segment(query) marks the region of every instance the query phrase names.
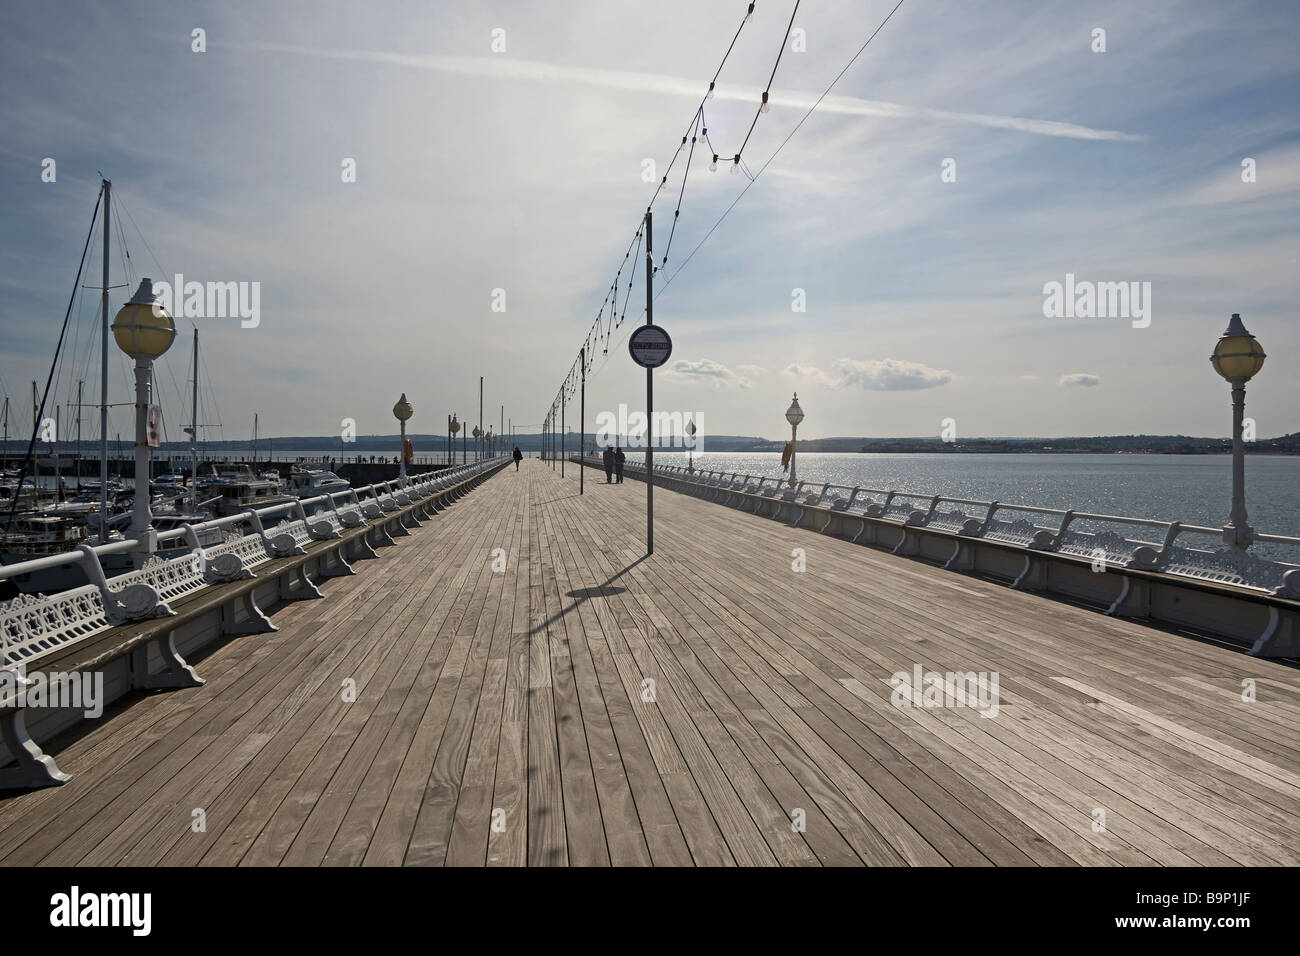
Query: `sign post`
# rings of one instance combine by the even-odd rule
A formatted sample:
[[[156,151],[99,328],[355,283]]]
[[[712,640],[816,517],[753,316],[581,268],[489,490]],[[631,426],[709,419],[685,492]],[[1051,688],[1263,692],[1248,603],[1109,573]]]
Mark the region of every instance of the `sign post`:
[[[653,369],[664,365],[671,355],[672,345],[670,338],[665,330],[653,324],[653,289],[652,214],[648,209],[645,218],[646,278],[646,323],[629,337],[629,350],[634,361],[647,369],[647,381],[646,416],[647,420],[646,473],[647,499],[647,555],[653,555]]]

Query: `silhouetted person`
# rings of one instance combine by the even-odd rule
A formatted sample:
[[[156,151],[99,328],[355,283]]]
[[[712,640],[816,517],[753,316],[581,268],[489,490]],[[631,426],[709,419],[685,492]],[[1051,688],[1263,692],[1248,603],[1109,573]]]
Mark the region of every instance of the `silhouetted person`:
[[[618,484],[623,482],[624,465],[626,456],[621,447],[615,449],[614,460],[614,465]]]
[[[515,446],[513,452],[512,457],[516,466],[516,471],[519,472],[520,463],[523,457],[522,453],[518,446]]]
[[[607,482],[611,484],[615,458],[614,451],[612,446],[607,446],[602,453],[602,459]]]

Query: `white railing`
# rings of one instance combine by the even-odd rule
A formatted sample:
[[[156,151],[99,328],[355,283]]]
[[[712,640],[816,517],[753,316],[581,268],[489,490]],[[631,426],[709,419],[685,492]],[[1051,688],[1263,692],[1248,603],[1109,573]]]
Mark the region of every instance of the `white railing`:
[[[142,566],[110,577],[105,574],[102,558],[138,551],[139,543],[130,539],[93,546],[84,544],[68,552],[0,566],[0,581],[75,564],[86,573],[88,584],[51,595],[24,595],[0,604],[0,668],[29,661],[48,652],[127,621],[172,615],[168,603],[208,586],[252,575],[251,568],[280,556],[305,553],[306,543],[340,537],[343,529],[365,526],[367,517],[384,520],[409,505],[417,505],[509,459],[504,455],[444,470],[408,477],[404,483],[390,481],[249,510],[242,513],[184,526],[156,534],[159,553],[150,555]],[[204,548],[200,544],[205,532],[215,530],[223,535],[222,543]]]
[[[962,536],[999,541],[1037,551],[1075,555],[1110,564],[1235,585],[1300,600],[1300,562],[1274,559],[1245,549],[1192,547],[1185,536],[1222,536],[1222,529],[1165,521],[960,498],[904,491],[798,480],[792,488],[785,479],[656,464],[654,474],[686,483],[694,494],[748,510],[770,509],[769,515],[777,518],[786,502],[799,508],[796,524],[802,519],[802,506],[821,507],[829,512],[951,532]],[[1300,537],[1256,533],[1254,541],[1269,545],[1271,551],[1294,554],[1300,561]],[[626,473],[644,476],[644,463],[627,461]],[[573,459],[600,467],[599,455]]]

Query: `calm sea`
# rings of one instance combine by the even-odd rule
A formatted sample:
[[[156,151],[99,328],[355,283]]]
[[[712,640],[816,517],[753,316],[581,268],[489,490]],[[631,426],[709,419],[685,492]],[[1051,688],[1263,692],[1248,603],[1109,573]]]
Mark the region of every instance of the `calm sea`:
[[[1218,528],[1227,522],[1231,495],[1231,458],[1225,455],[1181,455],[851,454],[805,453],[798,455],[798,477],[811,481],[956,497],[1172,521]],[[1246,462],[1246,499],[1251,525],[1259,532],[1300,536],[1300,456],[1249,456]],[[695,466],[771,477],[783,474],[778,453],[707,453],[695,456]],[[685,454],[662,452],[655,455],[656,463],[685,464]]]

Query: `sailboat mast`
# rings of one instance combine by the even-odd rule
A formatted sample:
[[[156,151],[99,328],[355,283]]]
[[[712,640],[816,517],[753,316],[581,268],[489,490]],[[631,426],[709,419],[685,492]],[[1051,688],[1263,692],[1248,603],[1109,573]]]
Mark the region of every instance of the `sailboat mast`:
[[[76,419],[77,451],[76,456],[77,464],[76,468],[77,472],[77,479],[76,484],[79,492],[82,466],[81,459],[81,432],[82,410],[84,380],[78,380],[78,393]]]
[[[100,453],[100,476],[101,494],[99,518],[100,522],[100,543],[107,543],[109,532],[107,521],[108,517],[108,440],[107,436],[108,414],[108,361],[110,257],[109,252],[111,237],[110,227],[111,183],[103,178],[102,183],[104,200],[103,219],[103,268],[101,306],[102,310],[101,355]]]
[[[193,372],[192,412],[191,435],[191,510],[197,508],[197,467],[198,461],[197,438],[197,411],[199,364],[199,344],[197,326],[194,330],[193,355],[194,366]]]
[[[62,484],[58,445],[61,416],[61,407],[55,403],[55,421],[54,440],[51,444],[55,482],[55,493],[58,500],[63,500],[61,484]]]

